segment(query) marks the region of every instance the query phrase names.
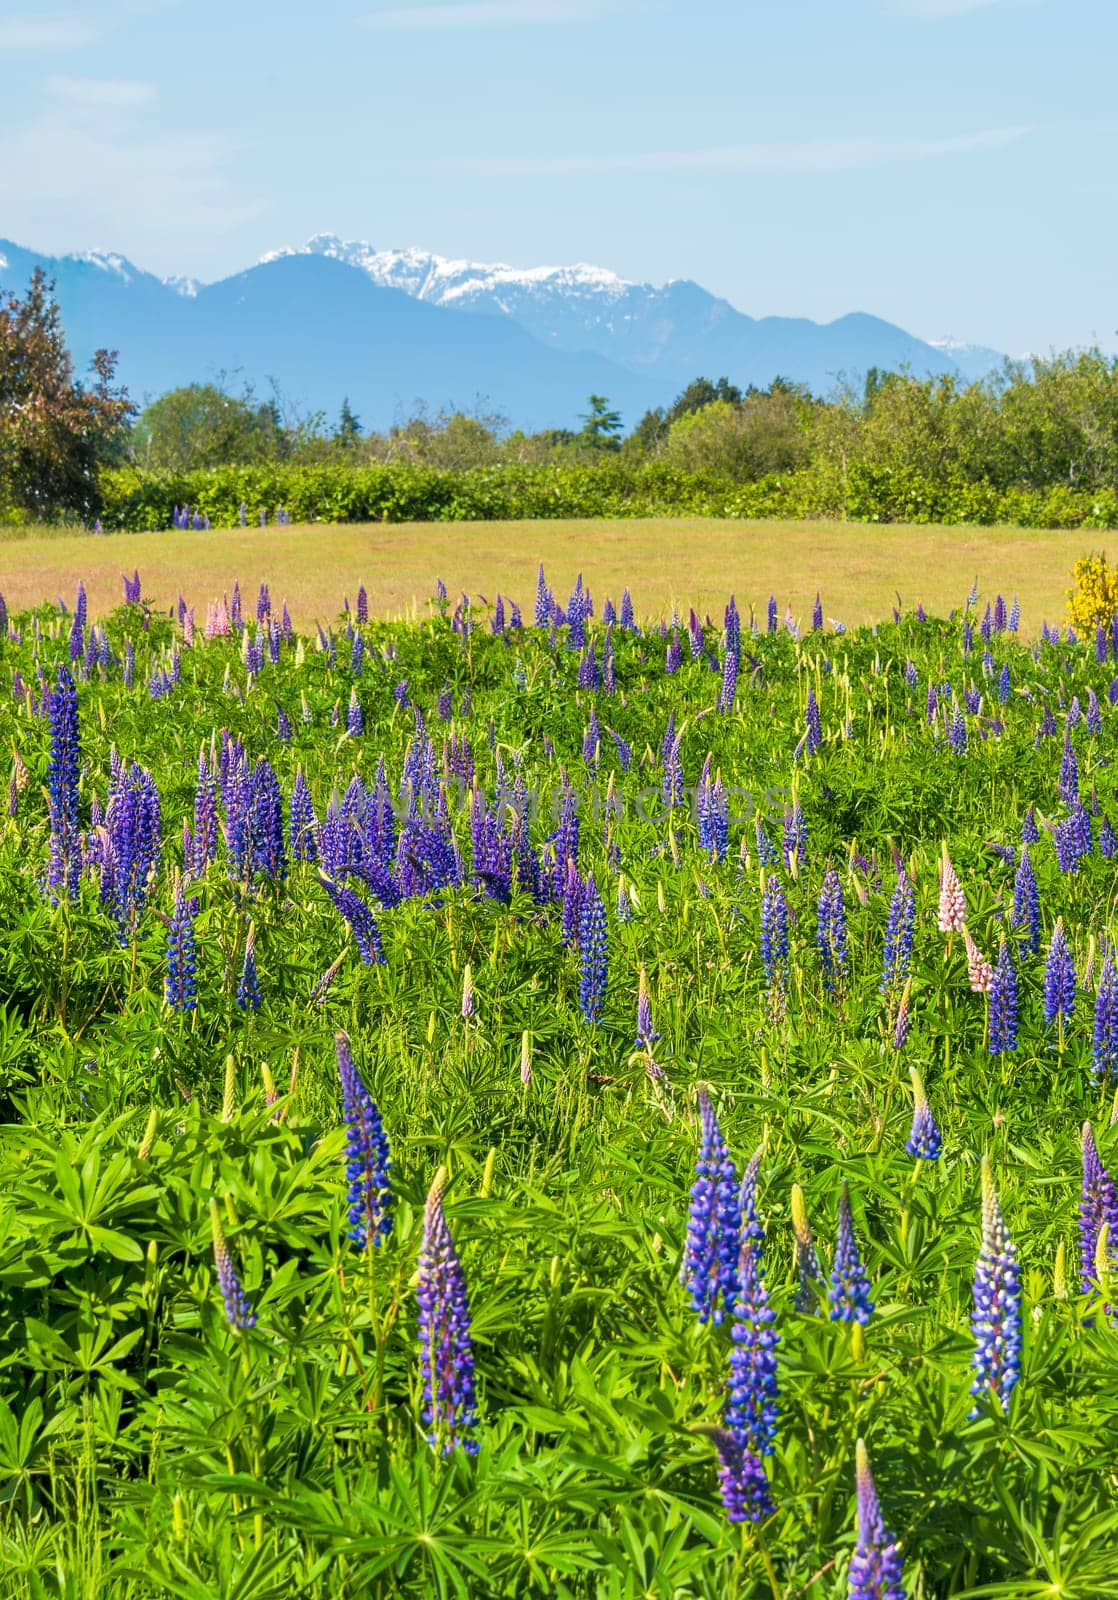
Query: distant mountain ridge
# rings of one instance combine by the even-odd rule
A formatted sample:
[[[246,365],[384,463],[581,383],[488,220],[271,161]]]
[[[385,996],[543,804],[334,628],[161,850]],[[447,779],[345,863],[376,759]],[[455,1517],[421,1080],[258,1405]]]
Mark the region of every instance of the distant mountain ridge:
[[[825,394],[842,379],[858,384],[870,368],[972,376],[1001,363],[996,352],[922,341],[881,319],[857,312],[823,325],[797,318],[751,318],[689,280],[642,285],[590,264],[525,269],[446,258],[416,249],[382,250],[322,233],[302,247],[276,250],[245,271],[210,285],[182,277],[159,279],[111,250],[48,258],[0,238],[0,288],[21,290],[37,265],[53,277],[66,332],[79,367],[102,345],[119,350],[119,377],[141,402],[182,383],[225,377],[267,393],[272,379],[297,406],[334,416],[346,396],[366,427],[384,428],[423,402],[432,410],[484,403],[524,429],[575,425],[590,393],[606,394],[631,427],[648,407],[666,404],[699,374],[763,387],[780,375]]]

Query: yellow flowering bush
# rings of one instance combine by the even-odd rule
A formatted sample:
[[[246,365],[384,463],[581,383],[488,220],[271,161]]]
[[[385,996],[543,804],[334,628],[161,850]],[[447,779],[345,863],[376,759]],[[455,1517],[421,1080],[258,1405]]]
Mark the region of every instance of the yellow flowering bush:
[[[1108,625],[1118,612],[1118,571],[1110,568],[1106,556],[1100,553],[1082,557],[1074,565],[1075,588],[1068,591],[1068,613],[1070,622],[1078,633],[1083,634],[1101,624]]]

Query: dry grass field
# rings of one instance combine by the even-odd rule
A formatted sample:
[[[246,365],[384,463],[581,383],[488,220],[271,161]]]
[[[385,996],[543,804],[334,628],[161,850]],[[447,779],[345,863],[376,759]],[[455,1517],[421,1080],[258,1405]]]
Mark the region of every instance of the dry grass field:
[[[317,526],[101,536],[42,530],[0,531],[0,589],[12,609],[63,596],[70,604],[78,578],[84,580],[93,616],[114,608],[122,601],[121,574],[139,568],[145,600],[166,609],[182,592],[203,616],[206,602],[239,583],[247,598],[266,580],[276,603],[286,599],[297,627],[332,618],[363,581],[373,615],[396,617],[424,611],[439,575],[452,594],[512,595],[530,615],[537,563],[542,560],[558,593],[569,587],[580,569],[594,595],[615,594],[628,582],[639,615],[659,614],[677,602],[715,610],[732,590],[746,615],[751,604],[761,613],[771,591],[806,619],[817,588],[822,592],[825,616],[851,624],[885,617],[899,590],[905,605],[945,611],[962,600],[977,574],[982,593],[1018,594],[1025,628],[1062,619],[1072,566],[1078,555],[1097,548],[1118,559],[1118,534],[1017,529],[723,521],[710,519],[651,520]]]

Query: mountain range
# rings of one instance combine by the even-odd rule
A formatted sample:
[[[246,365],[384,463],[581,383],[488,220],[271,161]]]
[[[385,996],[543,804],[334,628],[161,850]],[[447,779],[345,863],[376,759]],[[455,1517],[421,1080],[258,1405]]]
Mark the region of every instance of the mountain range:
[[[638,284],[591,265],[525,269],[446,258],[415,249],[382,250],[322,233],[302,247],[278,249],[241,273],[207,285],[185,277],[160,279],[117,253],[96,251],[50,258],[0,238],[0,289],[21,292],[37,266],[53,280],[65,331],[79,371],[100,346],[119,351],[118,376],[141,403],[183,383],[221,380],[265,394],[274,386],[297,411],[335,416],[344,397],[367,428],[383,428],[412,414],[417,407],[495,410],[525,429],[576,425],[590,393],[606,395],[631,427],[648,407],[668,404],[687,383],[699,375],[764,386],[780,375],[825,395],[843,381],[860,384],[869,368],[979,377],[1001,364],[997,351],[945,341],[928,343],[877,317],[855,312],[823,325],[801,318],[750,317],[690,280]]]

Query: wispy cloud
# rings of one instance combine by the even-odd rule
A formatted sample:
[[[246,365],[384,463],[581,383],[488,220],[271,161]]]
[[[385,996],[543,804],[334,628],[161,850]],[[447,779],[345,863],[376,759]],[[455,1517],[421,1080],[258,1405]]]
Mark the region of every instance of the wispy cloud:
[[[51,54],[85,47],[103,37],[115,25],[112,18],[83,16],[75,12],[49,14],[27,14],[0,20],[0,54]]]
[[[671,173],[734,171],[775,172],[831,172],[948,157],[1007,147],[1032,131],[1023,125],[947,137],[924,139],[853,138],[754,143],[705,149],[627,154],[619,153],[560,156],[466,157],[455,163],[472,171],[493,175],[533,175],[626,172]]]
[[[578,0],[460,0],[460,3],[428,4],[395,7],[370,13],[359,19],[363,27],[375,31],[477,29],[586,21],[595,8]]]
[[[139,138],[133,116],[121,122],[88,106],[71,105],[0,136],[0,169],[6,173],[4,200],[5,231],[49,249],[69,248],[101,239],[120,249],[139,233],[158,236],[166,250],[195,243],[199,234],[222,234],[265,212],[264,202],[235,189],[227,176],[233,153],[226,142],[205,131],[152,129]]]
[[[46,88],[53,97],[74,106],[98,110],[132,110],[151,104],[157,95],[155,85],[139,81],[55,76],[47,79]]]
[[[1033,8],[1047,3],[1047,0],[892,0],[892,10],[914,20],[936,20],[958,16],[982,10]]]

